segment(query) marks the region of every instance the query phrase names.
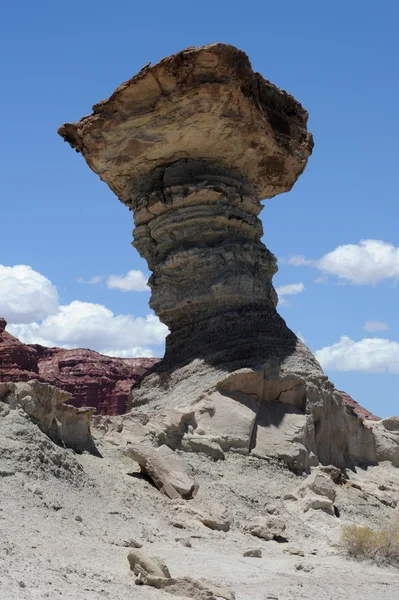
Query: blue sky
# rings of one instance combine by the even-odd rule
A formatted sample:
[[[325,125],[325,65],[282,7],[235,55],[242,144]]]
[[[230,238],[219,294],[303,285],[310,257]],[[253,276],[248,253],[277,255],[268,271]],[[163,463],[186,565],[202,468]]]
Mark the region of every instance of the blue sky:
[[[0,309],[21,339],[70,346],[85,346],[119,355],[162,354],[163,326],[149,312],[147,291],[123,291],[121,287],[145,289],[145,279],[138,273],[125,277],[131,270],[147,273],[146,264],[131,247],[132,215],[56,133],[59,126],[91,112],[91,107],[145,65],[189,46],[222,41],[246,50],[256,71],[296,97],[310,113],[309,128],[315,137],[315,149],[305,172],[291,192],[267,201],[262,214],[265,244],[278,256],[280,270],[274,280],[282,299],[279,310],[291,328],[315,351],[333,382],[379,416],[398,413],[399,345],[398,299],[399,259],[399,207],[397,186],[399,122],[399,83],[397,75],[399,8],[395,1],[269,2],[264,0],[183,2],[81,1],[31,3],[27,1],[4,2],[0,21],[2,134],[1,163]]]

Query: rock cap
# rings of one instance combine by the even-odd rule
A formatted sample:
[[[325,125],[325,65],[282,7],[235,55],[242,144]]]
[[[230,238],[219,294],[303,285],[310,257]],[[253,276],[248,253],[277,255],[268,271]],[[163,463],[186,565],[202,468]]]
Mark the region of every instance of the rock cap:
[[[132,180],[151,174],[155,168],[183,159],[207,160],[234,169],[254,187],[259,198],[269,198],[290,189],[304,169],[313,147],[313,138],[306,128],[308,113],[293,97],[276,87],[253,70],[246,54],[231,45],[217,43],[206,46],[188,48],[176,54],[165,58],[153,66],[146,66],[133,77],[118,87],[108,99],[94,105],[92,115],[83,117],[78,123],[65,123],[58,132],[73,148],[82,153],[89,165],[123,202],[130,204]]]

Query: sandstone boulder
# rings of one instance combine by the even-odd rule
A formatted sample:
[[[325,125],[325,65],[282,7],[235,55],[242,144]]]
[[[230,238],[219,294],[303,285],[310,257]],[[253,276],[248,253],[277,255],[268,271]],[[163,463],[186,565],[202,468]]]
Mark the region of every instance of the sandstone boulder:
[[[269,515],[264,517],[260,517],[248,525],[245,529],[252,535],[268,541],[275,540],[279,541],[283,537],[282,535],[286,528],[284,521],[279,517],[273,515]]]
[[[334,502],[336,498],[336,491],[335,486],[331,478],[326,473],[315,471],[310,475],[300,484],[296,490],[296,494],[302,499],[310,493],[319,496],[327,497],[332,502]]]
[[[94,408],[83,408],[79,409],[63,404],[70,398],[70,394],[51,385],[34,380],[28,382],[10,383],[5,390],[4,386],[0,400],[12,409],[21,408],[33,421],[37,423],[41,430],[57,444],[81,452],[86,451],[96,455],[99,454],[92,437],[90,429],[90,421]]]
[[[171,499],[183,498],[184,499],[190,499],[194,497],[198,490],[198,483],[192,474],[186,461],[175,452],[165,445],[163,445],[158,448],[152,448],[130,444],[124,449],[124,454],[134,460],[140,465],[142,472],[149,476],[156,486],[160,490]]]

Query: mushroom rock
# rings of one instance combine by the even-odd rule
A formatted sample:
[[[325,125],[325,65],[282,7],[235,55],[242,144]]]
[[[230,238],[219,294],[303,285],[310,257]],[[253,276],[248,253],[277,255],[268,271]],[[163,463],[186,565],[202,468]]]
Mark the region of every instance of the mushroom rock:
[[[354,413],[346,411],[342,397],[330,383],[310,350],[296,337],[276,311],[277,296],[271,281],[277,270],[276,258],[262,242],[261,200],[289,191],[302,173],[313,148],[313,138],[306,128],[308,112],[292,97],[253,71],[245,53],[229,45],[219,43],[197,48],[189,48],[146,68],[119,87],[108,99],[93,106],[93,114],[62,126],[58,133],[85,158],[88,165],[134,213],[134,245],[153,273],[148,283],[152,291],[150,306],[171,331],[167,338],[165,356],[132,388],[130,406],[143,405],[195,411],[195,418],[186,435],[218,443],[222,449],[280,458],[299,470],[308,467],[311,460],[343,466],[364,460],[375,461],[364,449],[369,433]]]

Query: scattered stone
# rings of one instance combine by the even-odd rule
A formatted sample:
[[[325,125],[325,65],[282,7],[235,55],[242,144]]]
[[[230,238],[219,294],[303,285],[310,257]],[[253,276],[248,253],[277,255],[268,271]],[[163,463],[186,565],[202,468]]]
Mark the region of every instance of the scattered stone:
[[[296,548],[287,548],[283,551],[288,554],[295,555],[299,556],[304,557],[305,555],[304,551]]]
[[[208,505],[206,511],[202,508],[192,503],[188,506],[176,506],[175,509],[182,512],[180,513],[189,517],[194,517],[194,519],[200,521],[202,524],[210,529],[226,532],[230,530],[232,520],[227,511],[224,507],[215,503]]]
[[[190,540],[186,538],[176,538],[176,541],[180,542],[183,546],[190,548],[192,547],[192,544]]]
[[[273,504],[267,504],[265,508],[266,508],[266,511],[270,514],[278,514],[279,511],[278,510],[277,506]]]
[[[134,574],[145,583],[147,578],[150,576],[165,578],[171,578],[170,573],[166,565],[163,560],[156,557],[149,558],[143,551],[134,548],[128,555],[128,559],[130,567]]]
[[[262,558],[262,550],[260,549],[250,549],[246,551],[243,554],[244,557],[251,557]]]
[[[315,471],[305,479],[303,483],[298,486],[296,493],[299,497],[304,498],[307,494],[312,493],[317,495],[326,497],[334,503],[336,496],[336,490],[331,477],[319,471]]]
[[[226,600],[235,600],[235,594],[226,588],[210,585],[205,585],[198,581],[190,577],[172,578],[168,568],[162,559],[154,557],[148,557],[145,553],[140,550],[133,550],[129,553],[128,558],[130,569],[136,577],[135,583],[138,585],[148,585],[165,591],[173,595],[188,598],[195,600],[216,600],[219,598]]]
[[[124,449],[124,454],[137,462],[140,466],[142,472],[149,476],[156,486],[161,491],[171,499],[190,499],[194,497],[198,490],[198,482],[191,473],[188,465],[185,460],[167,446],[163,445],[156,449],[130,444]]]
[[[305,565],[302,563],[296,563],[295,565],[295,569],[299,571],[308,572],[310,572],[314,570],[314,567],[309,565]]]
[[[82,522],[83,520],[81,516],[79,515],[77,515],[76,514],[75,519],[77,522]]]
[[[252,535],[268,541],[275,540],[279,542],[282,535],[286,528],[286,526],[282,519],[273,515],[267,517],[263,517],[259,518],[245,528],[246,532],[247,531]]]
[[[129,539],[124,541],[123,544],[124,547],[136,548],[140,548],[144,545],[143,544],[133,539]]]

